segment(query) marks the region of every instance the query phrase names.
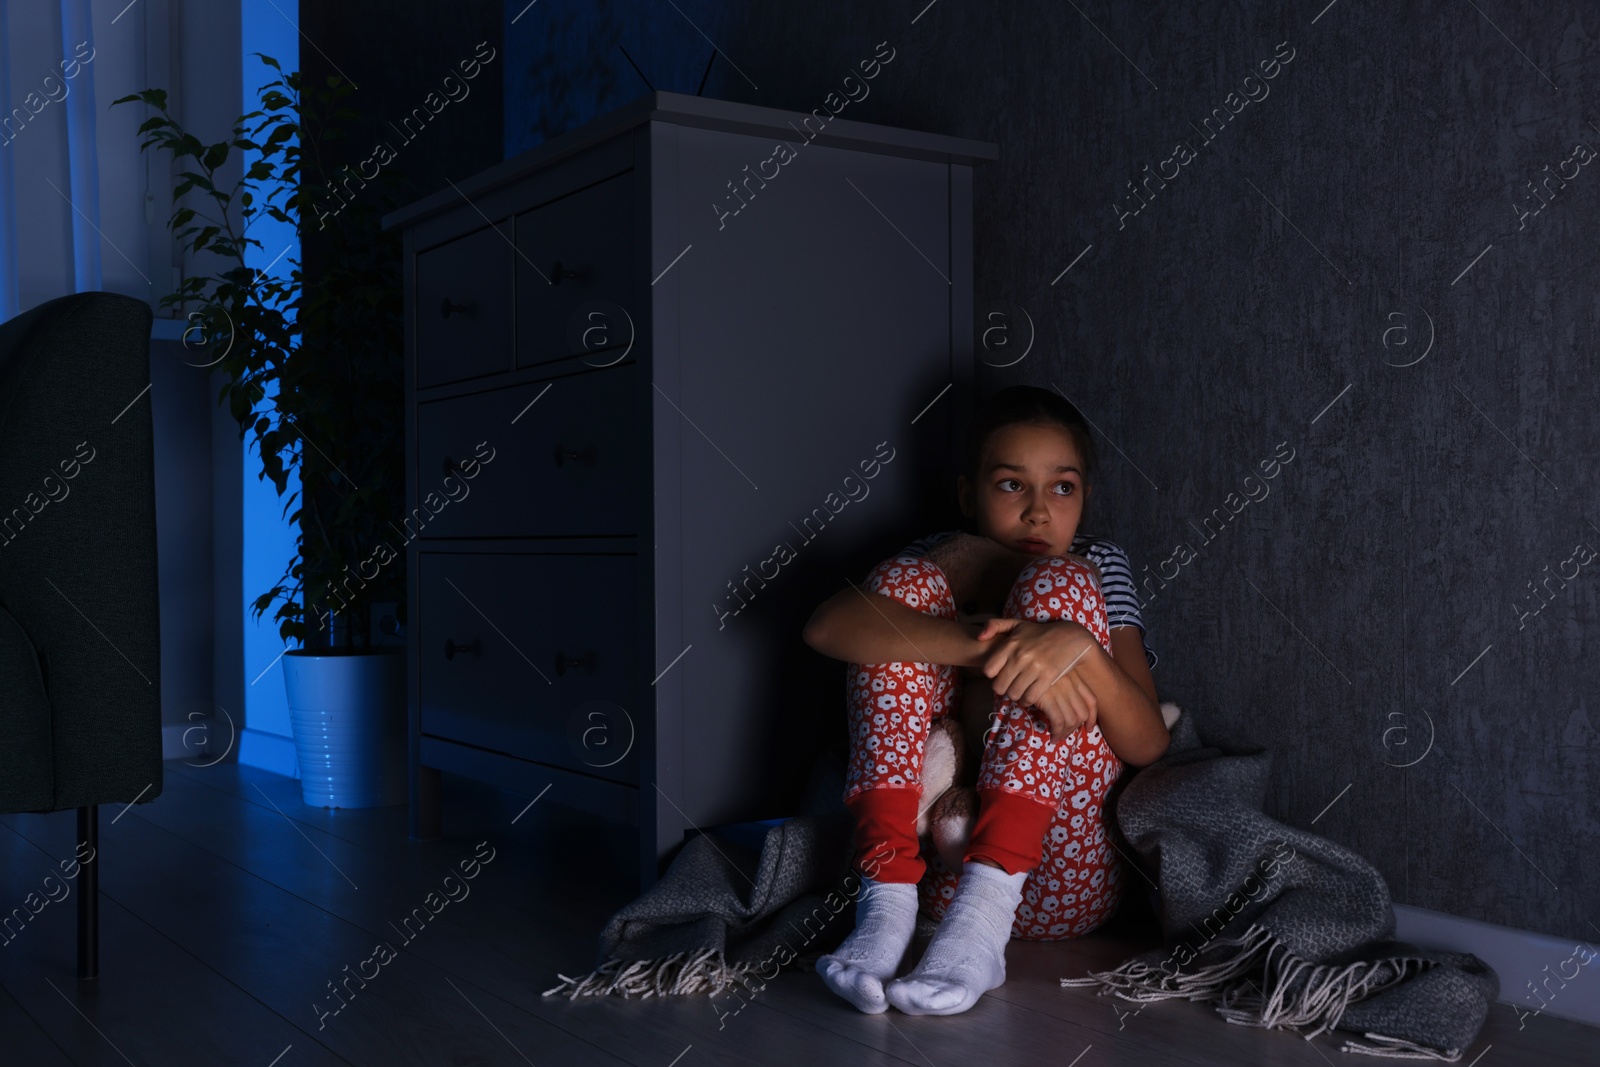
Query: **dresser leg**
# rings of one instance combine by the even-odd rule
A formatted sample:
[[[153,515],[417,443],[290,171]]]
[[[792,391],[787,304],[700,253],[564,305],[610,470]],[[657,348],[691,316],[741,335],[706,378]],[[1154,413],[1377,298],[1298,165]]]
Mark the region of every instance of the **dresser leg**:
[[[409,834],[413,840],[438,840],[441,835],[441,775],[437,768],[414,765],[412,769]]]

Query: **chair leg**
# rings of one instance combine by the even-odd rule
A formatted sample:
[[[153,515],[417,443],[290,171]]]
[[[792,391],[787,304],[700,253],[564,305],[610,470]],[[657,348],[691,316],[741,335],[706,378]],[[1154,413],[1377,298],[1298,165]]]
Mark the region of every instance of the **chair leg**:
[[[80,879],[77,906],[78,950],[79,979],[92,979],[98,976],[98,874],[100,862],[98,836],[98,806],[91,805],[77,808],[77,841],[89,845],[91,860],[80,865]]]

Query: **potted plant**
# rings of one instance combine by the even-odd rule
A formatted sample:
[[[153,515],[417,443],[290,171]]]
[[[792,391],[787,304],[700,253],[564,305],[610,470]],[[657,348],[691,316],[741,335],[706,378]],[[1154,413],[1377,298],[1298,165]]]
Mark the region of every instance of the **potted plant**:
[[[315,807],[362,807],[401,803],[405,793],[405,647],[372,642],[372,605],[393,602],[397,620],[404,622],[404,538],[397,539],[392,517],[403,509],[403,303],[398,236],[381,232],[378,221],[407,185],[391,166],[370,178],[333,165],[326,155],[343,147],[343,124],[360,117],[342,104],[353,88],[337,75],[303,99],[299,72],[283,72],[276,59],[256,53],[278,76],[258,91],[260,108],[238,118],[228,139],[208,145],[184,130],[168,110],[165,90],[147,89],[113,102],[147,104],[155,113],[141,125],[142,149],[165,149],[181,167],[169,229],[194,252],[211,252],[223,265],[211,273],[188,276],[159,304],[191,311],[184,344],[215,355],[202,366],[220,368],[226,379],[220,394],[244,433],[253,431],[265,478],[271,478],[296,534],[296,550],[278,584],[252,601],[258,621],[276,599],[280,636],[291,647],[282,660],[304,799]],[[250,247],[271,254],[248,230],[264,216],[295,227],[316,263],[309,282],[292,256],[284,277],[245,265]],[[225,188],[218,175],[233,153],[259,152],[238,180]],[[181,202],[192,191],[206,204],[204,210]],[[300,488],[290,492],[289,477],[297,472]]]

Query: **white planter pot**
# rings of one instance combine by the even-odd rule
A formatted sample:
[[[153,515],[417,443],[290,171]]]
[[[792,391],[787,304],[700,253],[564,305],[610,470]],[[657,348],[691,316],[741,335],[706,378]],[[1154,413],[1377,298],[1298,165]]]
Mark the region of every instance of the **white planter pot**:
[[[354,808],[388,806],[405,802],[407,793],[405,647],[380,645],[370,651],[331,654],[325,649],[287,651],[283,658],[286,691],[305,804],[315,807]]]

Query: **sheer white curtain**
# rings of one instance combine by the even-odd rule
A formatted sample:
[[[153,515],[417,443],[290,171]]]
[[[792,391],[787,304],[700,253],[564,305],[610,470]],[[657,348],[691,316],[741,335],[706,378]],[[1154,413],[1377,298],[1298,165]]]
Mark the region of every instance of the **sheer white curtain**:
[[[173,250],[162,226],[170,213],[170,165],[139,151],[138,127],[148,115],[143,105],[109,106],[114,99],[153,85],[172,88],[167,57],[175,34],[183,25],[167,0],[0,0],[0,320],[65,293],[104,288],[154,302],[173,287]]]

